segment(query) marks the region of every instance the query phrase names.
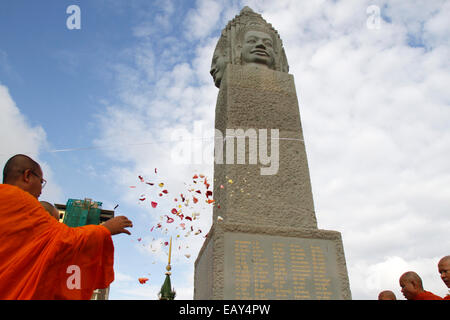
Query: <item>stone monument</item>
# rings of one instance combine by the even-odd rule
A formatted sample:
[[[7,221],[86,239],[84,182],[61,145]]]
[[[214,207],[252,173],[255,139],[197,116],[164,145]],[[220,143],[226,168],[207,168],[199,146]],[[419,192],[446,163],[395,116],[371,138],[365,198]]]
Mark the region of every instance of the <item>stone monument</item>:
[[[219,88],[215,118],[215,144],[213,224],[195,262],[194,299],[351,299],[347,270],[340,232],[318,229],[315,213],[307,159],[300,118],[298,101],[293,76],[288,73],[289,68],[281,39],[275,29],[249,7],[245,7],[223,30],[214,53],[211,70],[215,85]]]

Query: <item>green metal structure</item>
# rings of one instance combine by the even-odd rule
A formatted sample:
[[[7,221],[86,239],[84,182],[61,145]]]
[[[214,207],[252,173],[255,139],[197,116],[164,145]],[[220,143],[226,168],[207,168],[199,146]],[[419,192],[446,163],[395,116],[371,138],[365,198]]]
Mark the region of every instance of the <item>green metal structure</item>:
[[[92,199],[85,198],[84,200],[74,199],[70,199],[67,201],[65,214],[62,222],[71,227],[75,227],[87,225],[91,224],[98,225],[100,222],[100,218],[102,202],[91,201]]]

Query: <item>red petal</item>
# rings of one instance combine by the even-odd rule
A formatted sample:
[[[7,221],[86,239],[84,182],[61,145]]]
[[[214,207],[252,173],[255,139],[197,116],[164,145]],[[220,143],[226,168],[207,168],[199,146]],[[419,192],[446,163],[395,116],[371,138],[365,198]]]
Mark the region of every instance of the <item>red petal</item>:
[[[143,177],[139,175],[138,178],[139,178],[141,182],[145,182],[144,181]]]
[[[212,196],[213,192],[212,194],[212,191],[208,190],[206,193],[206,197]]]
[[[166,215],[167,219],[168,220],[165,222],[170,223],[174,222],[174,219],[169,217],[169,216]]]
[[[171,211],[172,214],[177,214],[178,213],[177,209],[173,208]]]
[[[192,221],[192,218],[188,216],[184,217],[186,218],[186,220]]]
[[[198,179],[198,175],[196,173],[193,177],[193,179]]]
[[[148,281],[150,279],[147,278],[138,278],[138,280],[140,283],[141,284],[145,284],[147,280]]]
[[[199,190],[195,191],[200,194],[201,194],[201,191]]]
[[[210,199],[206,201],[208,202],[206,203],[210,204],[215,202],[215,200]]]
[[[167,194],[169,192],[166,190],[161,191],[165,194]]]
[[[145,183],[151,186],[155,185],[153,184],[155,183],[147,182]]]
[[[158,204],[157,203],[152,201],[151,204],[152,207],[155,208],[156,208]]]
[[[143,197],[138,200],[143,201],[147,198]]]
[[[193,197],[193,202],[196,203],[198,202],[198,199],[195,197]]]

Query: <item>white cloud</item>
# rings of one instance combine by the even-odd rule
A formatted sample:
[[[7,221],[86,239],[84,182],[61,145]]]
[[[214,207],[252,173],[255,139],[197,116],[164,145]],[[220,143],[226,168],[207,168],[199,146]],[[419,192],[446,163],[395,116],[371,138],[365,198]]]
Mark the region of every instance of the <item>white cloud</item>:
[[[41,165],[45,177],[48,182],[42,192],[40,199],[55,202],[61,200],[62,193],[60,187],[54,183],[53,172],[49,165],[45,162],[40,160],[39,155],[48,145],[45,130],[40,126],[33,127],[19,109],[11,96],[7,87],[0,84],[0,112],[2,115],[0,118],[0,136],[5,138],[0,140],[0,159],[3,167],[7,160],[15,154],[25,154],[31,157]]]
[[[46,134],[42,127],[38,126],[34,127],[30,126],[26,118],[23,116],[10,95],[7,87],[0,85],[0,108],[2,115],[0,123],[1,136],[9,138],[7,139],[2,139],[1,146],[2,156],[5,161],[12,155],[22,152],[30,155],[31,156],[35,156],[39,153],[39,149],[45,144],[46,138]]]
[[[223,5],[223,1],[197,0],[197,8],[189,10],[187,14],[185,24],[187,28],[186,34],[189,39],[201,39],[209,35],[217,26],[216,24],[220,17]]]

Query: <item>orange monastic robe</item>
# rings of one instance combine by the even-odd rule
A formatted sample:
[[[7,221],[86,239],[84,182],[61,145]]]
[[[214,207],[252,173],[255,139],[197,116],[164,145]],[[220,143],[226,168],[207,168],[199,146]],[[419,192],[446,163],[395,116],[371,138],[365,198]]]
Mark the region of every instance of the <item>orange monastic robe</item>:
[[[16,186],[0,184],[0,299],[90,299],[95,288],[106,288],[114,279],[113,263],[114,259],[114,248],[110,232],[106,227],[95,225],[90,225],[74,228],[69,227],[49,215],[36,198]]]
[[[423,291],[414,297],[414,300],[443,300],[443,298],[432,293],[428,291]]]

